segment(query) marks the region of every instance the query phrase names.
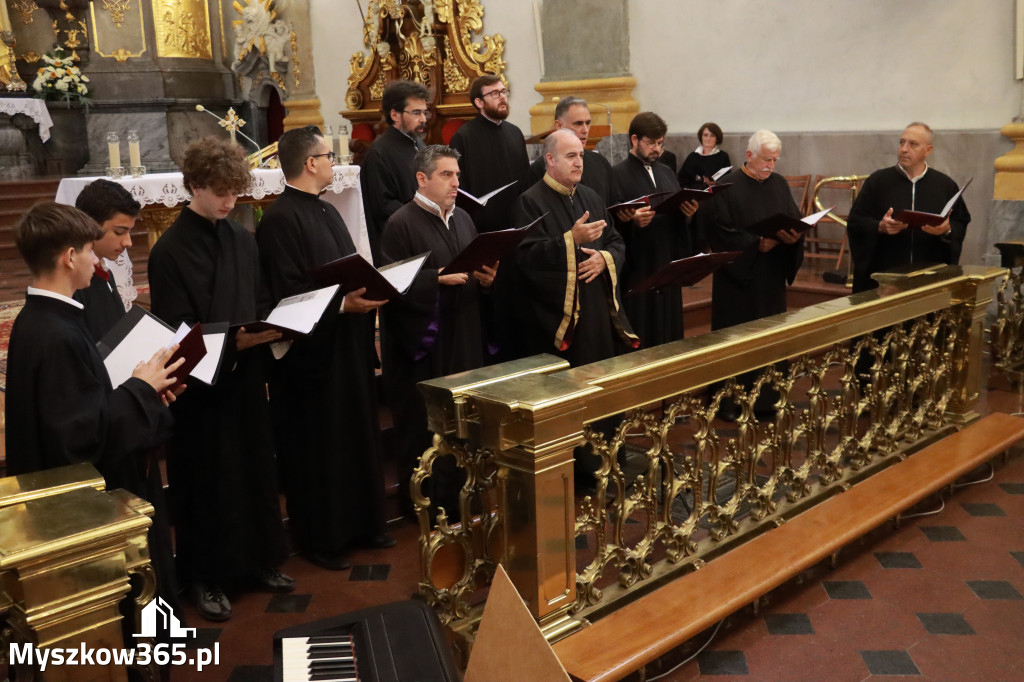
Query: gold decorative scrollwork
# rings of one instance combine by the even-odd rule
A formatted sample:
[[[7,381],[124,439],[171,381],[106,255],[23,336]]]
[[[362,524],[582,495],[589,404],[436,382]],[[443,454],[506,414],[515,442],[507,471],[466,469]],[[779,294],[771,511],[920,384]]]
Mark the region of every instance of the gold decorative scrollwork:
[[[382,99],[383,91],[386,85],[385,71],[381,71],[376,79],[370,89],[370,94],[372,99],[378,100]]]
[[[289,37],[292,55],[293,69],[293,77],[296,87],[301,86],[301,77],[300,62],[298,54],[297,36],[295,32],[291,31]]]
[[[103,8],[110,13],[114,24],[119,29],[122,27],[124,21],[125,13],[131,10],[131,0],[103,0]]]
[[[504,48],[504,39],[499,33],[492,36],[483,35],[480,42],[474,42],[471,36],[482,32],[484,9],[479,0],[457,0],[458,12],[456,29],[460,39],[459,50],[468,63],[476,65],[481,73],[490,73],[498,75],[505,81],[504,72],[507,64],[503,61]]]
[[[445,37],[445,48],[444,73],[445,91],[449,93],[456,93],[468,91],[470,84],[469,78],[460,70],[454,61],[450,43]]]
[[[28,51],[18,57],[23,60],[27,63],[32,64],[36,63],[41,60],[42,55],[33,51]]]
[[[37,4],[32,0],[9,0],[11,9],[14,9],[19,15],[22,21],[25,25],[32,23],[34,19],[32,15],[35,10],[39,9]]]

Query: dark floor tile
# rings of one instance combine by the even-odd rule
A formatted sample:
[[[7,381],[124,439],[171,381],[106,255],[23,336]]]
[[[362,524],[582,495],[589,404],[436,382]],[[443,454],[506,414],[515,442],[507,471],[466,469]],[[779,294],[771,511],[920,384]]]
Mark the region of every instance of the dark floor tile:
[[[184,643],[186,649],[208,649],[213,647],[213,645],[218,639],[222,632],[222,628],[214,627],[197,627],[195,636],[182,639],[172,639],[172,643]]]
[[[745,654],[741,651],[703,651],[697,658],[699,668],[701,675],[749,675]]]
[[[269,601],[266,610],[267,613],[304,613],[308,607],[312,597],[312,594],[274,594]]]
[[[861,656],[872,675],[920,675],[921,673],[907,652],[902,650],[876,650],[872,651],[860,651]]]
[[[831,599],[872,599],[872,595],[866,586],[862,581],[822,581],[822,585]]]
[[[998,505],[991,503],[963,503],[962,506],[967,513],[973,517],[983,517],[1006,516],[1006,514]]]
[[[902,568],[921,569],[922,565],[915,555],[909,552],[876,552],[874,555],[882,567],[888,569],[898,569]]]
[[[966,582],[970,588],[980,599],[989,600],[1024,600],[1024,598],[1009,582],[1003,581],[990,581],[977,580]]]
[[[921,526],[920,529],[930,541],[934,542],[953,541],[966,541],[966,539],[960,531],[955,526]]]
[[[350,581],[387,581],[391,568],[389,564],[370,564],[368,565],[353,565],[349,578]]]
[[[1024,566],[1024,551],[1014,551],[1009,553],[1013,556],[1023,568]]]
[[[239,665],[234,668],[226,682],[272,682],[274,679],[274,670],[273,666],[245,665]]]
[[[585,535],[578,535],[575,540],[575,545],[577,550],[587,550],[589,547],[589,538]]]
[[[764,620],[767,628],[770,634],[775,635],[793,635],[816,634],[807,614],[803,613],[793,613],[791,614],[764,614]]]
[[[1007,493],[1014,495],[1024,495],[1024,483],[1014,483],[998,483],[999,487]]]
[[[965,619],[962,614],[956,613],[916,613],[917,617],[922,623],[929,634],[936,635],[974,635],[975,631],[973,629]]]

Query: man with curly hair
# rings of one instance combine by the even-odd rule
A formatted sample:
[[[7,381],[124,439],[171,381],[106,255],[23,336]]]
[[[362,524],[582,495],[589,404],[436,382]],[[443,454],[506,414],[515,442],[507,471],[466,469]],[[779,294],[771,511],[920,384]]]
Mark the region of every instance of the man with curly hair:
[[[177,426],[168,457],[168,477],[175,516],[179,577],[191,590],[201,616],[217,622],[231,618],[231,607],[223,589],[253,587],[273,592],[292,592],[295,583],[277,569],[286,557],[286,542],[280,511],[266,390],[264,344],[279,338],[278,332],[247,333],[243,326],[225,345],[219,376],[214,387],[193,382],[192,390],[174,406]],[[269,306],[257,297],[260,287],[259,257],[255,240],[248,231],[227,219],[237,199],[249,186],[250,174],[243,150],[229,141],[209,137],[188,146],[183,165],[183,182],[193,198],[150,251],[149,268],[153,312],[169,324],[246,323],[265,314]]]

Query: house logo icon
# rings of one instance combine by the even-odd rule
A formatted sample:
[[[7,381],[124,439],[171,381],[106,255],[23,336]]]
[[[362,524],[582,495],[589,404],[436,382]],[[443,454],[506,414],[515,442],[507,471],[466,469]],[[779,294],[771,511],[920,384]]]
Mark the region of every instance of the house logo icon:
[[[132,635],[136,637],[143,637],[152,638],[157,636],[158,631],[165,630],[170,638],[183,637],[194,637],[196,633],[196,628],[182,628],[180,622],[174,613],[173,608],[158,596],[143,608],[141,615],[142,632]]]

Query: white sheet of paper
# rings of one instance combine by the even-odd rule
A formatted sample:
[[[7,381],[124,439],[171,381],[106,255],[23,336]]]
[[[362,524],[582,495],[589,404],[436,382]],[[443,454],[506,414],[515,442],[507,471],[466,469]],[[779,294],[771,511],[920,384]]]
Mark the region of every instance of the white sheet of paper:
[[[458,191],[473,200],[481,206],[486,206],[489,199],[505,189],[518,182],[514,180],[506,185],[492,191],[479,198],[460,188]]]
[[[732,169],[732,165],[724,167],[715,173],[711,176],[712,181],[716,181],[723,176]]]
[[[113,386],[117,387],[130,377],[136,366],[141,362],[148,361],[157,351],[170,345],[176,334],[151,317],[143,316],[138,323],[125,338],[103,361]]]
[[[191,329],[186,323],[182,322],[169,343],[164,348],[169,348],[170,346],[181,342]]]
[[[948,215],[956,201],[957,201],[973,180],[972,177],[963,187],[959,189],[947,203],[940,214],[943,217],[949,216]]]
[[[217,368],[222,355],[226,333],[221,333],[203,334],[203,339],[206,347],[207,353],[191,372],[190,376],[200,380],[209,385],[212,385]]]
[[[312,330],[323,314],[338,288],[338,284],[327,287],[281,300],[265,321],[306,334]]]
[[[834,210],[835,206],[832,206],[821,211],[817,213],[809,215],[801,219],[801,221],[809,225],[814,225],[818,222],[828,213],[833,210]]]
[[[411,285],[423,262],[429,255],[428,253],[420,258],[404,263],[392,266],[386,266],[378,270],[398,292],[404,294]]]

